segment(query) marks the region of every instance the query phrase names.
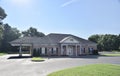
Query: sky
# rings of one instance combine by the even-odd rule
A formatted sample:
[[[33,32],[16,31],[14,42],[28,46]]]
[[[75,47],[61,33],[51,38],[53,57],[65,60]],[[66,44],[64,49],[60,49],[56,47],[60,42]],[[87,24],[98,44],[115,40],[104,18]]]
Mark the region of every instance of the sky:
[[[41,33],[42,32],[46,34],[53,33],[59,33],[72,34],[86,39],[90,36],[94,34],[116,34],[116,35],[120,34],[120,0],[0,0],[0,6],[4,9],[8,16],[5,18],[3,22],[6,23],[7,23],[11,26],[17,28],[21,31],[27,30],[29,27],[33,27],[38,29]]]

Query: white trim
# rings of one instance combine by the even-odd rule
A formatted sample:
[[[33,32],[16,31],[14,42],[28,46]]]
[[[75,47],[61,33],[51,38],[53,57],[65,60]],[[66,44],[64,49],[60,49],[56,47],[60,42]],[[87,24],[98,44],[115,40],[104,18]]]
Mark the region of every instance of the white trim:
[[[67,37],[66,37],[59,42],[61,43],[79,43],[79,41],[70,36],[69,36]],[[73,39],[73,41],[68,42],[64,42],[69,39]]]
[[[32,46],[32,44],[10,44],[13,46]]]

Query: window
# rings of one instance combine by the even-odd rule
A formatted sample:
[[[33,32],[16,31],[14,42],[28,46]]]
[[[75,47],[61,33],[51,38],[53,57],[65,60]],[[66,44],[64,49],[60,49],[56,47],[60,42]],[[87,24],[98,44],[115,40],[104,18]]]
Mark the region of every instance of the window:
[[[89,53],[92,54],[93,52],[93,48],[89,48]]]
[[[53,49],[53,53],[56,54],[56,50],[57,50],[55,46]]]
[[[47,48],[45,48],[45,54],[47,54]]]
[[[58,48],[56,48],[56,53],[58,56]]]
[[[53,54],[53,49],[52,47],[51,54]]]
[[[41,48],[39,48],[39,52],[41,55],[42,51],[41,53]]]
[[[84,54],[85,52],[85,48],[81,48],[81,53]]]
[[[84,47],[83,53],[85,53],[85,49]]]
[[[52,47],[51,54],[54,54],[55,56],[56,52],[56,47],[54,47],[53,49]]]
[[[46,48],[42,47],[42,54],[45,54],[45,49]]]
[[[53,50],[56,51],[56,47],[54,47]]]

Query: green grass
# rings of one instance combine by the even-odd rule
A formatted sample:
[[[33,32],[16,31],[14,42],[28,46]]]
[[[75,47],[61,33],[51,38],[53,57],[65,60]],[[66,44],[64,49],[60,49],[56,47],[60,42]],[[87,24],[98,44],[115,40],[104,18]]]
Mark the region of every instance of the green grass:
[[[56,72],[54,72],[48,75],[49,76],[120,76],[120,66],[119,65],[105,64],[92,64],[94,65],[89,65],[77,67],[63,70]]]
[[[40,57],[33,57],[32,60],[33,61],[37,62],[42,61],[46,60],[45,59]]]
[[[0,53],[0,56],[2,56],[6,54],[7,53]]]
[[[102,54],[105,56],[120,56],[120,54]]]

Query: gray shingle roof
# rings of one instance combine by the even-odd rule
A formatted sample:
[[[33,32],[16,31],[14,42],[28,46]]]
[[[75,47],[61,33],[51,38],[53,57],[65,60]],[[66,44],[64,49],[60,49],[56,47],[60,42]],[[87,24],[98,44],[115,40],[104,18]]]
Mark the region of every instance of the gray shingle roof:
[[[23,37],[15,40],[9,43],[13,44],[20,43],[21,43],[25,44],[24,43],[28,44],[32,43],[39,44],[56,44],[60,42],[60,41],[66,37],[70,36],[74,38],[80,42],[81,43],[87,44],[85,43],[92,44],[97,44],[92,42],[78,37],[70,34],[60,34],[52,33],[50,34],[46,35],[48,36],[40,37]]]

